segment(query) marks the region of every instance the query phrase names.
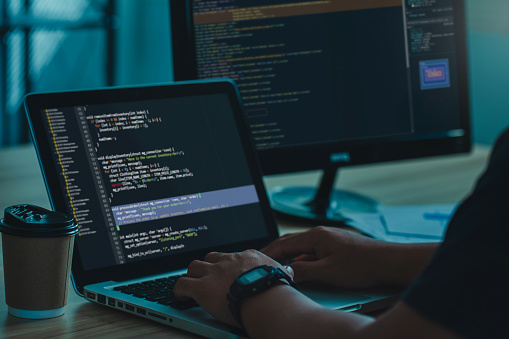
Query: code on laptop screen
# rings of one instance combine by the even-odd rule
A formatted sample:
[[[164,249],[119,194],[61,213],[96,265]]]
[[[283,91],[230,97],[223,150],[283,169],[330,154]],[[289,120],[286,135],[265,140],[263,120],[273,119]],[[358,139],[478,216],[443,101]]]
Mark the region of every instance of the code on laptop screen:
[[[252,179],[227,95],[216,94],[188,97],[45,109],[42,113],[52,148],[53,159],[58,169],[60,185],[66,198],[67,211],[79,221],[80,229],[77,243],[85,270],[112,266],[151,258],[260,238],[267,235],[257,193]]]

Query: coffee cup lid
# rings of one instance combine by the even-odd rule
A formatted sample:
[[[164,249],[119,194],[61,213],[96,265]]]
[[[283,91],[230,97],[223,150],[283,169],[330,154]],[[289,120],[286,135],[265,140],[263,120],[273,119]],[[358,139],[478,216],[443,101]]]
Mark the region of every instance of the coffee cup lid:
[[[35,237],[39,238],[44,237],[70,236],[78,233],[78,225],[73,217],[63,213],[55,212],[37,206],[26,204],[21,205],[16,205],[8,207],[4,210],[4,218],[0,220],[0,231],[7,234],[24,237]]]

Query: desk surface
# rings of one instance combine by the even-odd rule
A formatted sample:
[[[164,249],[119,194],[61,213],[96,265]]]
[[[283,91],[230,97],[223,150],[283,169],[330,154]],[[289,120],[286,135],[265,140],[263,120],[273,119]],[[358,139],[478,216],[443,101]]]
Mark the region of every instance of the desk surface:
[[[392,205],[451,203],[460,202],[469,192],[485,166],[489,151],[488,147],[476,146],[470,155],[457,155],[348,168],[341,170],[335,186],[370,196],[383,204]],[[26,320],[8,316],[5,302],[2,260],[0,270],[0,337],[107,337],[111,338],[137,336],[184,338],[198,338],[194,335],[125,313],[90,303],[77,296],[73,290],[69,291],[69,303],[63,316],[46,320]],[[34,150],[32,146],[22,146],[13,148],[0,150],[0,212],[2,216],[5,207],[16,204],[28,203],[50,208],[43,180]],[[316,186],[321,175],[317,170],[300,174],[278,175],[265,178],[267,188],[282,185],[293,185]],[[280,233],[304,230],[304,225],[291,224],[279,221]]]

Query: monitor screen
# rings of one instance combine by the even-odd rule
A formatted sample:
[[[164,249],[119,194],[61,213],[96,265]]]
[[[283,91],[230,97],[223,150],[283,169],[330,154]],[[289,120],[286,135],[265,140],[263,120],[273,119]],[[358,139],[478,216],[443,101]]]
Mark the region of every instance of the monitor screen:
[[[345,166],[470,151],[470,138],[464,8],[464,0],[366,0],[344,1],[331,0],[301,1],[275,0],[247,0],[195,1],[170,1],[174,72],[175,80],[230,77],[237,83],[264,174],[271,174],[320,169],[330,172]]]

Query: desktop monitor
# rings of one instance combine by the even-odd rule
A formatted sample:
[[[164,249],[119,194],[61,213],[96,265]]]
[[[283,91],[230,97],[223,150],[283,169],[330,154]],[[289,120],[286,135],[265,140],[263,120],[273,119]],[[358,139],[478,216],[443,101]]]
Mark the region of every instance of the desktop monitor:
[[[376,212],[377,202],[354,193],[334,190],[334,182],[340,167],[465,152],[471,148],[465,31],[465,5],[463,0],[226,0],[222,1],[170,0],[170,10],[174,73],[175,80],[231,77],[239,87],[254,143],[265,175],[322,169],[323,175],[319,187],[289,187],[271,192],[271,206],[281,214],[323,223],[343,222],[342,211],[353,210]]]

